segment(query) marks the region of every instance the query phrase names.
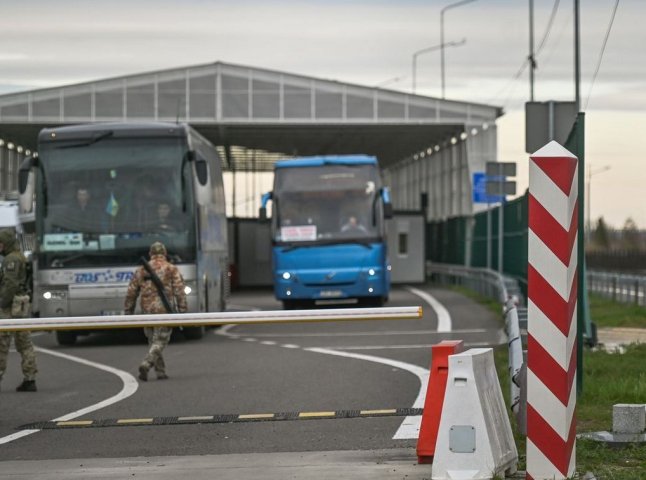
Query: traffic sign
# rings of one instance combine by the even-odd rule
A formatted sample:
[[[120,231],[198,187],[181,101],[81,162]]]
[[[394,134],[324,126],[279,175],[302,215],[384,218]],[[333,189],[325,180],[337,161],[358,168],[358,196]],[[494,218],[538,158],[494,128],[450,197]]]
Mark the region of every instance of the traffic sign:
[[[486,175],[492,177],[490,176],[495,176],[516,177],[516,162],[486,162]]]
[[[475,172],[473,175],[473,203],[485,203],[489,204],[498,203],[503,201],[503,195],[493,195],[488,192],[487,185],[492,183],[500,182],[499,177],[489,177],[483,172]]]
[[[514,195],[516,194],[516,183],[517,182],[503,179],[506,177],[497,177],[500,180],[495,180],[496,177],[489,177],[486,183],[486,194],[491,196]]]

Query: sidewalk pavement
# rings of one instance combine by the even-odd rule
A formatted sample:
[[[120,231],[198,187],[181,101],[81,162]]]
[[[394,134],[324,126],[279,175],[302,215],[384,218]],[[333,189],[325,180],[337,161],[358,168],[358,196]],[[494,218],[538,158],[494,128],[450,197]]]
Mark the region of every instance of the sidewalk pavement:
[[[154,457],[69,459],[0,462],[1,477],[16,480],[68,480],[83,479],[120,480],[126,478],[134,478],[138,480],[175,480],[179,478],[189,478],[193,480],[258,480],[284,480],[288,479],[325,480],[337,479],[368,480],[431,480],[431,465],[418,465],[415,450],[411,448],[359,451],[297,452]]]
[[[619,327],[615,328],[599,328],[597,331],[598,342],[603,345],[607,349],[614,349],[626,344],[637,343],[646,343],[646,328],[634,328]]]

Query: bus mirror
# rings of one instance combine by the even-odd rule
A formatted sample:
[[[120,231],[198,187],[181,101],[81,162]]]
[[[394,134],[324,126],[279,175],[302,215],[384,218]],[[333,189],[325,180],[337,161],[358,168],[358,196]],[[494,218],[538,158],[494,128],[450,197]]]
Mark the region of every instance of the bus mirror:
[[[266,207],[262,206],[259,209],[259,219],[265,221],[263,220],[267,220],[267,211]]]
[[[201,186],[205,186],[208,181],[208,168],[206,160],[200,157],[195,160],[195,170],[196,176],[198,181]]]
[[[384,214],[384,218],[389,219],[393,217],[393,210],[392,203],[384,203],[383,206]]]
[[[193,150],[188,150],[185,155],[184,162],[191,162],[195,161],[196,157],[196,152]]]
[[[35,185],[35,173],[33,167],[37,166],[37,159],[31,156],[24,159],[20,164],[18,178],[19,182],[19,213],[24,214],[31,213],[33,209],[33,201]]]

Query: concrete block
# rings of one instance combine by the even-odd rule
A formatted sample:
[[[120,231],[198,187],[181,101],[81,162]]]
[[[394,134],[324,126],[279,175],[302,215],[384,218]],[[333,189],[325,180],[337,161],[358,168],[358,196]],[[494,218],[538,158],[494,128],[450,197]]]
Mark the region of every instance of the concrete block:
[[[490,479],[497,475],[513,474],[516,470],[518,455],[494,363],[492,348],[475,348],[462,353],[450,355],[448,359],[448,375],[432,469],[432,480],[481,480]]]
[[[616,433],[637,434],[646,431],[646,406],[643,404],[615,404],[613,407],[613,432]]]

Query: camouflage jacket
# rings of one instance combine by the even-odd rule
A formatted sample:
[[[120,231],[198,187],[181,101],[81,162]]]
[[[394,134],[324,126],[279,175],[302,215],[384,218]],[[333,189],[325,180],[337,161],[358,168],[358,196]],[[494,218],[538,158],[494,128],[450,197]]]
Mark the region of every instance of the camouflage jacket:
[[[25,293],[26,271],[26,259],[20,250],[12,245],[13,249],[4,257],[0,271],[0,309],[7,311],[11,309],[12,302],[15,295]]]
[[[130,282],[126,296],[124,309],[126,314],[133,314],[138,296],[141,296],[141,311],[146,314],[157,314],[168,313],[162,301],[156,286],[143,266],[140,266],[136,271]],[[171,305],[180,313],[185,313],[187,309],[184,281],[177,267],[167,261],[164,255],[152,255],[149,264],[164,286],[166,296]]]

